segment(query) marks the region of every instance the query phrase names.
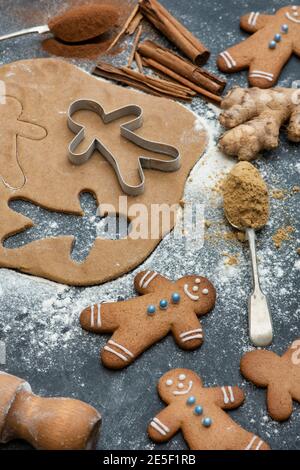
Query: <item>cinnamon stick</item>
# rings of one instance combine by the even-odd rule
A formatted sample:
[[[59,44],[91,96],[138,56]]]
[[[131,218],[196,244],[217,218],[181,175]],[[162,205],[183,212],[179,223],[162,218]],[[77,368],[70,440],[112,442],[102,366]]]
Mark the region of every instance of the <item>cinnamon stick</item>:
[[[222,101],[221,97],[207,90],[196,85],[192,82],[181,76],[164,66],[152,59],[143,58],[143,63],[147,66],[149,66],[157,70],[163,74],[179,82],[195,91],[200,94],[218,103]]]
[[[96,67],[93,74],[132,86],[157,96],[162,96],[170,98],[177,98],[190,101],[193,96],[195,96],[195,92],[184,86],[164,80],[158,79],[159,78],[147,77],[140,73],[124,67],[120,68],[111,65],[104,62],[99,62]]]
[[[170,70],[192,82],[198,86],[207,90],[216,95],[221,94],[225,87],[226,82],[215,75],[202,68],[198,67],[169,50],[151,41],[147,40],[139,45],[138,51],[142,57],[154,60]]]
[[[161,32],[185,54],[193,62],[198,65],[202,65],[207,62],[210,55],[209,50],[189,31],[177,20],[156,0],[139,0],[140,10],[145,17]]]
[[[143,74],[143,67],[142,60],[140,55],[136,50],[135,52],[135,61],[137,65],[138,69],[141,74]]]
[[[135,54],[138,44],[139,41],[142,33],[142,25],[140,25],[137,32],[135,37],[134,40],[133,45],[130,56],[129,55],[128,63],[128,67],[131,67],[132,63],[134,59]]]
[[[121,70],[130,76],[138,80],[142,80],[143,82],[147,84],[151,87],[157,88],[158,85],[161,90],[164,90],[169,93],[170,92],[174,92],[179,95],[183,96],[187,94],[192,95],[196,95],[190,89],[182,86],[173,82],[152,77],[148,76],[142,75],[138,72],[133,70],[126,67],[121,67]]]
[[[121,37],[125,34],[127,29],[138,12],[139,8],[139,5],[136,5],[131,13],[120,31],[115,38],[106,51],[106,53],[110,51],[117,43]]]
[[[142,12],[138,11],[127,28],[126,30],[126,34],[133,35],[138,27],[143,18]]]

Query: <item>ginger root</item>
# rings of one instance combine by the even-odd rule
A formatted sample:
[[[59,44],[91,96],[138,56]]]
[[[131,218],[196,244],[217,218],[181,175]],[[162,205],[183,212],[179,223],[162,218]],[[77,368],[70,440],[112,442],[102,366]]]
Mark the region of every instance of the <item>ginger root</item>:
[[[219,147],[225,153],[232,156],[238,156],[239,160],[254,160],[262,150],[270,150],[276,148],[279,143],[279,133],[281,126],[289,121],[287,128],[288,136],[289,141],[300,142],[300,90],[293,88],[275,88],[266,90],[258,88],[253,88],[245,89],[237,87],[232,89],[223,100],[221,104],[222,112],[219,117],[219,121],[225,128],[230,129],[222,135],[219,141]]]

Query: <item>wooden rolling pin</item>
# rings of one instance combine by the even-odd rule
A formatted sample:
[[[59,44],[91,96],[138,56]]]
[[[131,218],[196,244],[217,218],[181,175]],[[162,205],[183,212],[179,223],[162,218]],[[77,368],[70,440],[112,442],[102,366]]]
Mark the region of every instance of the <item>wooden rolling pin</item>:
[[[67,398],[43,398],[33,394],[30,385],[19,378],[0,371],[0,443],[5,443],[14,439],[22,439],[28,442],[37,449],[52,450],[76,450],[91,449],[95,447],[101,423],[101,415],[91,406],[81,401]]]

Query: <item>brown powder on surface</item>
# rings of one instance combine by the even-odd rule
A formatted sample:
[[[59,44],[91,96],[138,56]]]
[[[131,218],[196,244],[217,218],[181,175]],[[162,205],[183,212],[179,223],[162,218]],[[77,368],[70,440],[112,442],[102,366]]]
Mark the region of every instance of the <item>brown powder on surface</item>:
[[[230,266],[234,266],[239,264],[239,261],[238,256],[227,254],[229,253],[222,253],[222,256],[226,257],[226,261],[225,259],[224,264]]]
[[[274,235],[272,237],[273,242],[276,248],[279,249],[284,241],[288,241],[291,237],[291,233],[293,233],[295,229],[291,226],[285,226],[287,227],[282,227],[278,229]]]
[[[295,186],[292,188],[292,192],[295,193],[299,193],[300,191],[300,187],[299,186]]]
[[[284,199],[287,195],[286,191],[281,189],[273,189],[271,192],[271,196],[273,199],[277,199],[279,200]]]
[[[242,228],[252,228],[257,229],[261,228],[267,223],[269,215],[269,197],[267,187],[259,172],[253,165],[248,162],[243,161],[234,166],[234,167],[224,181],[223,186],[223,193],[225,213],[228,219],[234,226]]]
[[[242,243],[246,241],[246,236],[245,232],[237,231],[233,232],[232,231],[228,232],[225,232],[223,235],[224,240],[234,241],[238,240],[236,241],[242,242]]]
[[[296,251],[299,256],[300,254],[300,248],[296,248],[298,249]]]

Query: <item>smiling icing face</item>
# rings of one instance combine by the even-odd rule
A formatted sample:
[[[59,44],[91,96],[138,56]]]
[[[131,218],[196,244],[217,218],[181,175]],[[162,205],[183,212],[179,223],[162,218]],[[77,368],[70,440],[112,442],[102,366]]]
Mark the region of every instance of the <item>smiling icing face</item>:
[[[294,5],[290,7],[289,7],[288,11],[285,13],[285,17],[290,21],[300,24],[300,6],[298,5]]]
[[[184,374],[179,374],[175,380],[174,380],[170,378],[166,380],[166,386],[169,387],[173,387],[172,392],[175,396],[188,394],[191,390],[193,385],[193,381],[191,380],[187,381],[186,379],[186,375]]]
[[[197,301],[202,297],[200,296],[204,296],[208,295],[209,291],[209,290],[205,284],[205,280],[203,278],[197,277],[190,277],[189,282],[184,283],[183,287],[184,293],[190,300]]]
[[[199,377],[191,371],[186,369],[176,369],[167,373],[160,379],[159,388],[161,396],[168,401],[170,401],[176,397],[184,396],[185,397],[190,394],[194,387],[197,381],[199,384]]]

